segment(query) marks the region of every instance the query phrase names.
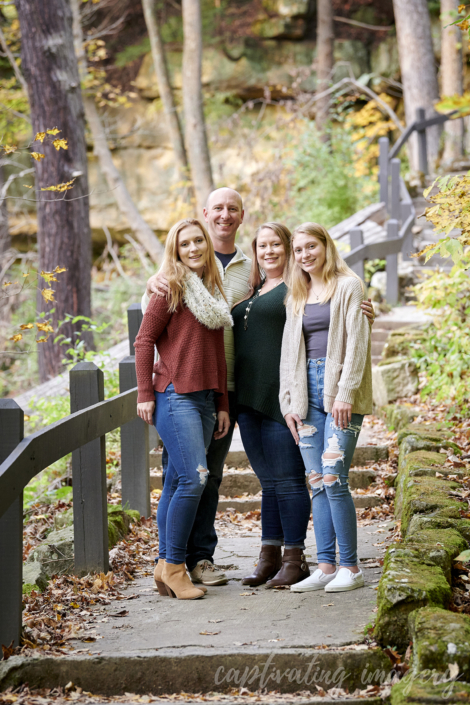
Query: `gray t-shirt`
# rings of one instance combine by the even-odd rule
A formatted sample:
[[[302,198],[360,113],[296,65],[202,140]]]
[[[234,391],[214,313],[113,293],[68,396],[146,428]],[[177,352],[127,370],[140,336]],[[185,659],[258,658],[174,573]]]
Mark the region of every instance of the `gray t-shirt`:
[[[305,311],[303,319],[303,330],[306,346],[307,359],[317,359],[326,357],[330,319],[330,300],[326,303],[322,304],[317,303],[305,305]]]

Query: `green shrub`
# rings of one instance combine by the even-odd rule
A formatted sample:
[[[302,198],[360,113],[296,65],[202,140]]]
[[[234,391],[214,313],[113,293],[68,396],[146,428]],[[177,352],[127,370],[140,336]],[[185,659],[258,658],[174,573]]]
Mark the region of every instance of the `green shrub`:
[[[468,409],[469,403],[470,337],[468,333],[468,317],[470,313],[470,280],[466,270],[470,265],[470,259],[467,255],[449,272],[437,271],[414,287],[419,307],[436,313],[432,324],[427,329],[424,337],[419,345],[412,346],[414,358],[419,368],[426,376],[426,382],[421,394],[425,398],[431,395],[438,401],[444,400],[452,402],[464,410]]]

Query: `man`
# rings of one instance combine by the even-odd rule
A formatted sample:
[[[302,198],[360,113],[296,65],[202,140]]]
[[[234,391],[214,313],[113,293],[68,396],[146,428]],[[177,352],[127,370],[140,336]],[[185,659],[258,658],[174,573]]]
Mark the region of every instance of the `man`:
[[[225,329],[224,336],[230,409],[230,429],[226,436],[218,441],[213,438],[207,453],[208,480],[200,501],[187,549],[186,564],[193,582],[208,585],[222,585],[227,583],[228,579],[224,572],[213,564],[214,551],[217,544],[217,536],[214,525],[224,465],[232,440],[236,416],[236,404],[234,382],[234,341],[232,329]],[[251,269],[251,261],[235,243],[236,234],[243,221],[244,213],[242,199],[238,192],[230,188],[218,188],[210,194],[203,212],[209,234],[213,243],[226,297],[230,308],[247,294],[249,290],[248,281]],[[144,312],[152,294],[165,295],[167,288],[164,275],[159,273],[152,276],[147,283],[147,288],[142,300],[142,308]],[[374,317],[372,305],[364,303],[364,311],[372,322]],[[165,451],[161,462],[165,468]]]

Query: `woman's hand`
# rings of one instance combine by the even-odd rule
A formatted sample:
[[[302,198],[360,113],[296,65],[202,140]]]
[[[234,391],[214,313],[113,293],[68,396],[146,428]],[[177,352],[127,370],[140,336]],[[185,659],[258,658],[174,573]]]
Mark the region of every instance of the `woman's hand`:
[[[298,446],[299,440],[299,436],[297,431],[297,427],[303,425],[303,422],[297,414],[288,414],[284,416],[288,427],[291,432],[294,439]]]
[[[151,298],[152,294],[156,294],[157,296],[161,296],[166,297],[169,291],[168,281],[164,273],[161,271],[153,275],[148,279],[146,287],[146,292],[148,297]]]
[[[155,401],[149,402],[143,402],[137,404],[137,412],[138,416],[144,420],[148,425],[153,425],[153,415],[155,408]]]
[[[344,429],[348,427],[352,417],[352,404],[341,402],[335,401],[333,405],[331,413],[333,417],[335,425],[341,429]]]
[[[375,312],[373,306],[370,299],[367,300],[369,301],[365,301],[361,304],[361,308],[363,312],[367,317],[371,325],[373,325],[375,321]]]
[[[217,415],[216,431],[214,433],[214,439],[218,440],[226,436],[229,430],[230,426],[230,418],[228,412],[224,411],[220,411]]]

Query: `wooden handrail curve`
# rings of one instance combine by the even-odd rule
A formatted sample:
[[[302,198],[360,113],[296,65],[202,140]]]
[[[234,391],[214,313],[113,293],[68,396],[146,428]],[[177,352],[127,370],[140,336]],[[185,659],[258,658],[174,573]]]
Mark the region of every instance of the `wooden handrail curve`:
[[[137,387],[70,415],[24,438],[0,466],[0,518],[32,479],[45,468],[75,450],[136,418],[137,396]]]

